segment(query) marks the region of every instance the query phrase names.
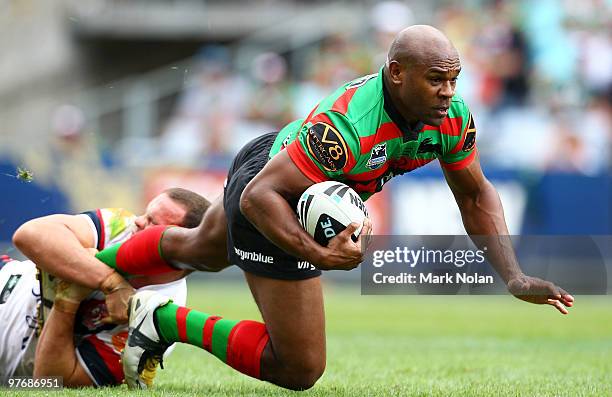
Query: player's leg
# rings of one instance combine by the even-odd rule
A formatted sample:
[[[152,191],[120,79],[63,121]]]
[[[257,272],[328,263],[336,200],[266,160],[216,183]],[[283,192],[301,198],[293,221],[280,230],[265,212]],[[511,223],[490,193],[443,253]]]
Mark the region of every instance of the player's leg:
[[[229,265],[227,258],[227,221],[223,204],[223,195],[214,201],[206,212],[199,226],[193,229],[179,228],[170,228],[164,233],[161,243],[161,251],[164,258],[170,262],[173,266],[204,271],[220,271]]]
[[[319,271],[291,256],[266,239],[242,214],[239,207],[241,193],[249,182],[266,164],[270,148],[276,135],[267,134],[251,142],[237,155],[228,174],[228,181],[224,194],[224,208],[227,221],[227,255],[230,263],[237,265],[244,270],[264,318],[269,324],[274,340],[268,344],[270,336],[264,323],[249,321],[232,321],[175,305],[160,297],[141,293],[132,298],[130,306],[130,334],[122,358],[127,384],[145,387],[151,384],[156,364],[170,342],[184,342],[202,347],[239,371],[259,379],[265,379],[287,388],[302,389],[310,387],[322,373],[325,365],[324,320]],[[213,240],[205,237],[196,243],[208,244]]]
[[[264,350],[261,360],[261,378],[286,388],[301,390],[311,388],[324,372],[326,360],[325,324],[323,298],[320,277],[316,277],[303,280],[279,280],[258,276],[245,272],[247,280],[265,323],[270,339]]]
[[[228,266],[226,241],[227,235],[227,223],[223,203],[223,195],[213,202],[204,215],[201,224],[196,228],[191,229],[159,225],[148,228],[136,234],[128,240],[124,242],[105,249],[96,254],[96,258],[113,268],[118,270],[122,275],[145,276],[173,273],[178,269],[183,269],[207,271],[219,271]]]
[[[175,342],[185,342],[207,350],[239,371],[260,379],[269,381],[282,387],[299,390],[310,388],[322,374],[325,368],[325,325],[322,292],[319,277],[302,280],[277,280],[245,273],[248,282],[264,320],[265,324],[249,322],[249,326],[254,327],[252,332],[261,334],[256,341],[249,340],[253,335],[239,333],[243,322],[229,320],[170,304],[157,309],[155,314],[161,339],[167,344]],[[232,356],[242,356],[243,363],[232,362]],[[259,368],[250,368],[254,364]],[[241,365],[248,362],[246,366]]]
[[[230,244],[226,241],[229,221],[226,211],[234,212],[239,209],[240,195],[250,180],[264,167],[268,160],[268,154],[277,134],[272,133],[263,135],[251,141],[236,155],[228,173],[227,185],[223,196],[217,199],[206,212],[200,225],[194,229],[161,226],[161,225],[150,227],[138,233],[125,242],[106,249],[98,253],[96,257],[109,266],[115,268],[125,275],[152,275],[175,272],[177,268],[217,271],[227,267],[227,248]],[[228,199],[231,203],[231,210],[227,209]]]
[[[126,381],[130,387],[146,388],[151,386],[156,373],[156,367],[161,361],[165,350],[174,342],[188,343],[206,350],[237,370],[255,378],[260,378],[260,359],[265,346],[268,341],[268,336],[263,323],[247,320],[239,321],[226,319],[180,306],[170,302],[168,298],[151,291],[140,291],[130,299],[129,310],[129,336],[122,354],[122,362]]]
[[[122,358],[127,384],[143,387],[151,386],[157,365],[165,349],[174,342],[187,343],[206,350],[237,370],[255,378],[269,381],[283,387],[298,390],[310,388],[323,373],[325,366],[325,336],[323,302],[319,277],[296,281],[276,280],[247,273],[247,279],[266,324],[248,320],[244,321],[230,320],[169,303],[168,299],[148,291],[134,295],[130,304],[130,335]]]
[[[229,170],[223,195],[214,201],[205,214],[201,223],[197,228],[193,229],[172,228],[165,231],[160,247],[163,257],[174,266],[181,266],[182,262],[188,268],[207,271],[218,271],[228,266],[228,244],[228,223],[233,221],[239,208],[240,195],[248,183],[267,163],[269,151],[276,137],[276,133],[263,135],[247,143],[239,152],[234,159]]]

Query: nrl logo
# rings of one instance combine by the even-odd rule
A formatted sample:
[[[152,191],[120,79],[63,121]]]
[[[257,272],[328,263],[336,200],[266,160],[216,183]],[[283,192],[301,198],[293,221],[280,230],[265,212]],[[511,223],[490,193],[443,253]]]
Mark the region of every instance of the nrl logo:
[[[379,167],[386,162],[387,158],[387,154],[386,149],[387,145],[386,143],[382,143],[374,146],[371,153],[370,157],[366,164],[367,167],[371,169],[375,169]]]

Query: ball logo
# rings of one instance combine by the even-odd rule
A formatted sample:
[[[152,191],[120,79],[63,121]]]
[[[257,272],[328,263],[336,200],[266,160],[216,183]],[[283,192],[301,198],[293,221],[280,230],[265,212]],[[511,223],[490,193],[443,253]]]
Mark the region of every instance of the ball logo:
[[[345,229],[345,226],[335,218],[325,213],[323,213],[318,217],[316,225],[313,236],[316,242],[326,247],[330,240],[343,230]]]
[[[333,229],[333,225],[330,218],[328,217],[327,219],[321,222],[320,223],[320,224],[323,229],[324,234],[327,239],[331,239],[332,238],[336,235],[336,231]]]

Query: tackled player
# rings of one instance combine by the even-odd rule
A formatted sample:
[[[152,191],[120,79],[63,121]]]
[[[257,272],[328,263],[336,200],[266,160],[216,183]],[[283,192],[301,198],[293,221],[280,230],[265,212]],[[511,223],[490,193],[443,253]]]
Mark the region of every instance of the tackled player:
[[[555,284],[522,273],[509,240],[502,207],[496,189],[482,174],[475,143],[475,123],[467,105],[454,91],[461,66],[457,50],[441,32],[431,26],[417,25],[401,30],[391,45],[386,63],[378,73],[349,82],[321,101],[306,118],[289,124],[281,132],[263,135],[249,143],[238,153],[229,171],[223,201],[214,203],[197,229],[154,227],[123,244],[106,260],[137,274],[148,274],[152,266],[161,271],[188,266],[201,270],[219,269],[232,263],[242,269],[264,322],[232,321],[178,306],[158,294],[140,292],[131,299],[130,335],[122,356],[127,383],[133,386],[148,386],[147,363],[158,361],[166,347],[173,342],[185,342],[205,349],[240,372],[290,389],[303,390],[312,387],[322,374],[326,365],[325,326],[320,270],[350,270],[362,262],[361,238],[372,230],[367,218],[358,242],[351,241],[350,235],[361,225],[352,224],[331,240],[327,247],[320,246],[298,223],[294,210],[298,197],[312,184],[327,180],[338,180],[350,186],[365,199],[379,191],[392,177],[403,174],[438,159],[461,212],[466,231],[471,235],[489,236],[487,257],[515,296],[530,303],[549,304],[565,315],[574,298]],[[300,266],[302,259],[312,263],[317,269]],[[255,258],[271,258],[264,262]]]

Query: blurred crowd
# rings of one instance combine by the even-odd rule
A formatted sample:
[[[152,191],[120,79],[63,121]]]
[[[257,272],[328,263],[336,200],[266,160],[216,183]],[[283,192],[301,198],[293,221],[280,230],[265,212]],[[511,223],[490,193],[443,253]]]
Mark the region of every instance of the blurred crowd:
[[[394,35],[405,26],[416,23],[431,23],[447,34],[460,51],[463,69],[458,84],[458,91],[470,105],[477,124],[481,159],[490,166],[541,171],[551,170],[592,175],[609,172],[612,168],[612,17],[611,1],[593,0],[486,1],[482,0],[433,8],[432,20],[423,20],[403,1],[378,2],[370,11],[370,23],[363,32],[333,35],[316,44],[299,49],[300,57],[285,53],[264,52],[253,58],[249,67],[238,70],[231,47],[207,46],[197,54],[197,70],[192,71],[171,116],[163,126],[158,139],[159,162],[192,166],[209,166],[218,160],[230,158],[246,141],[262,133],[278,130],[289,121],[307,115],[316,103],[344,82],[366,74],[377,72],[385,60],[387,49]]]
[[[536,187],[539,173],[550,171],[590,176],[612,175],[612,0],[490,0],[374,1],[358,31],[345,31],[280,49],[256,51],[248,37],[242,42],[202,47],[193,60],[160,66],[153,62],[154,75],[166,73],[160,80],[165,91],[161,95],[147,75],[126,76],[126,81],[104,85],[86,100],[58,106],[54,101],[32,101],[34,110],[7,119],[17,125],[21,118],[39,119],[46,126],[45,115],[50,114],[50,143],[41,131],[38,143],[9,138],[0,142],[0,159],[8,166],[23,166],[34,173],[34,182],[66,193],[71,207],[78,211],[99,206],[119,206],[137,209],[144,202],[143,191],[161,182],[190,187],[221,186],[220,180],[203,178],[201,169],[224,178],[233,155],[249,140],[265,132],[276,131],[294,119],[305,117],[320,100],[345,82],[378,71],[384,63],[389,45],[398,31],[412,24],[432,24],[448,35],[461,54],[462,71],[458,81],[458,92],[466,101],[475,117],[480,157],[487,171],[510,169]],[[608,197],[609,183],[597,191],[596,197]],[[128,95],[144,91],[143,97]],[[15,176],[4,173],[4,181]],[[49,205],[46,195],[40,204]],[[355,2],[355,8],[369,2]],[[315,2],[323,8],[327,1]],[[353,3],[344,1],[340,8]]]

